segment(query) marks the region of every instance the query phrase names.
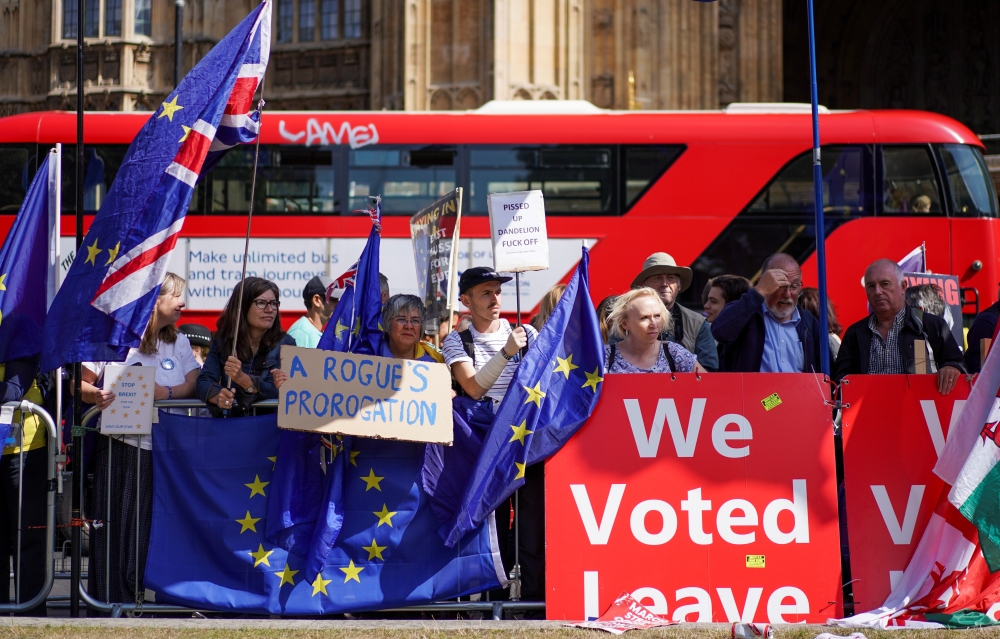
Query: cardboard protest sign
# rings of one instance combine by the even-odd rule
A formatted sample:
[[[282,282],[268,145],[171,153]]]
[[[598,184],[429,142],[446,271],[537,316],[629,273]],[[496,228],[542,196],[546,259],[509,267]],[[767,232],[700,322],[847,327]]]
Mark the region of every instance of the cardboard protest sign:
[[[661,617],[653,613],[633,597],[630,593],[624,590],[599,619],[580,623],[566,624],[568,626],[604,630],[619,635],[628,630],[660,627],[672,625],[676,623],[667,618]]]
[[[961,288],[958,276],[951,275],[905,272],[904,277],[908,287],[930,284],[937,285],[941,289],[945,302],[945,306],[943,318],[947,323],[957,344],[964,350],[965,344],[962,309]]]
[[[519,272],[549,269],[548,239],[545,219],[544,200],[542,192],[538,190],[489,194],[487,198],[491,227],[494,267],[498,272]]]
[[[410,219],[410,228],[417,273],[418,294],[425,302],[427,320],[436,323],[448,317],[450,301],[455,297],[455,256],[460,230],[462,199],[462,189],[458,188],[422,209]]]
[[[281,358],[290,377],[279,390],[278,427],[286,429],[410,441],[452,444],[453,438],[452,397],[450,372],[445,364],[414,360],[403,360],[282,345]]]
[[[151,435],[153,415],[153,396],[155,381],[155,368],[148,366],[107,365],[104,370],[104,381],[103,390],[115,392],[116,397],[111,406],[103,411],[101,422],[101,433],[115,435],[119,434],[140,435]]]

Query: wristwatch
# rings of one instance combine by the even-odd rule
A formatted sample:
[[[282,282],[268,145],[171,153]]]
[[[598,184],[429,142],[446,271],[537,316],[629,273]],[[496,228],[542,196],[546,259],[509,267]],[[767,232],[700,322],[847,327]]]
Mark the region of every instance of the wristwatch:
[[[248,386],[243,390],[248,394],[252,394],[256,393],[256,388],[252,379],[251,377],[251,382],[249,386]]]

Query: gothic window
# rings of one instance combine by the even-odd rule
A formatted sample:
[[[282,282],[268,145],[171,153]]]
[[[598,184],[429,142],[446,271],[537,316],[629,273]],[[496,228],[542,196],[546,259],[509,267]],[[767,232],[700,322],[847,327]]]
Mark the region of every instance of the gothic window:
[[[363,13],[367,6],[360,0],[277,0],[276,39],[277,43],[311,42],[317,39],[327,41],[342,39],[357,39],[363,37]]]
[[[121,36],[121,30],[122,0],[106,0],[105,13],[105,30],[104,32],[106,36]]]
[[[299,42],[306,42],[315,40],[316,5],[314,1],[308,0],[300,0],[299,9]]]
[[[321,14],[321,38],[324,40],[330,40],[337,39],[339,35],[339,0],[321,0]]]
[[[361,26],[362,22],[361,0],[345,0],[344,21],[344,38],[359,38],[363,35]]]
[[[278,6],[277,25],[277,43],[287,43],[292,42],[293,36],[293,13],[294,9],[293,4],[294,0],[279,0]]]
[[[122,36],[123,0],[84,0],[84,36],[88,38],[118,37]],[[79,21],[78,0],[63,0],[62,35],[63,39],[76,39]],[[138,35],[151,36],[151,10],[152,0],[134,0],[135,11],[134,16],[134,33]]]
[[[135,0],[135,35],[142,35],[151,36],[151,6],[152,0]]]

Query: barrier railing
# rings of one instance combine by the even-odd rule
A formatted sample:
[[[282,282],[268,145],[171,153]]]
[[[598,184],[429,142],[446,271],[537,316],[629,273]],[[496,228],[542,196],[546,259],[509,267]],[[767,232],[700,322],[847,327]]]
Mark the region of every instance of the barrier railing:
[[[0,604],[0,613],[23,612],[34,608],[46,600],[52,588],[54,577],[53,549],[55,534],[55,523],[56,457],[58,453],[58,442],[55,424],[52,419],[42,407],[25,400],[18,402],[8,402],[3,404],[3,408],[14,408],[20,412],[21,424],[17,424],[20,462],[19,468],[18,531],[15,558],[15,604]],[[41,590],[31,599],[25,602],[20,601],[21,591],[21,554],[23,523],[24,458],[23,441],[23,419],[28,412],[40,418],[46,429],[47,439],[47,476],[45,528],[46,532],[45,555],[45,578]]]
[[[545,611],[545,602],[513,601],[442,601],[422,605],[371,611],[374,615],[383,612],[436,613],[448,613],[471,612],[487,614],[494,620],[502,620],[506,612]],[[207,613],[213,611],[166,604],[148,603],[143,601],[143,593],[133,592],[136,598],[134,603],[103,601],[96,598],[83,587],[81,579],[80,598],[90,608],[103,613],[109,613],[113,619],[125,614],[133,616],[148,612],[181,614],[188,613]],[[205,409],[207,404],[197,399],[175,399],[154,401],[154,407],[158,409]],[[106,549],[104,570],[106,585],[110,580],[110,530],[111,519],[101,522],[107,532],[105,536]],[[81,426],[89,430],[101,411],[94,407],[83,416]],[[110,482],[112,459],[109,448],[108,463],[108,495],[99,495],[94,498],[107,499],[107,513],[110,514]],[[278,400],[263,400],[253,404],[253,409],[277,409]],[[75,461],[76,468],[82,469],[84,465],[83,451],[78,451]],[[88,564],[89,576],[102,568],[90,560]],[[56,607],[66,607],[66,603],[61,599],[49,602]],[[136,472],[137,483],[140,483],[140,473]],[[136,585],[141,581],[137,574]],[[137,459],[140,454],[137,444]],[[139,525],[138,515],[135,526]],[[135,536],[138,541],[138,529]],[[48,563],[51,569],[51,559]]]

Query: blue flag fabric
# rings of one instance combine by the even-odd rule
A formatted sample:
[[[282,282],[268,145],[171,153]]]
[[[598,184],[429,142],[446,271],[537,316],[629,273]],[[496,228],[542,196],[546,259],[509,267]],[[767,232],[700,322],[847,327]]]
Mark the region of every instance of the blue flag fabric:
[[[46,314],[46,294],[48,278],[49,200],[49,157],[47,156],[36,173],[19,212],[0,250],[0,362],[38,355],[42,349],[42,329]]]
[[[345,523],[344,487],[354,455],[352,437],[322,437],[318,434],[283,431],[280,438],[280,451],[274,479],[275,498],[269,502],[266,538],[275,545],[302,558],[306,577],[310,580],[323,571]],[[371,213],[373,227],[359,261],[344,277],[347,285],[318,345],[319,349],[375,355],[380,355],[383,335],[380,320],[382,307],[379,279],[380,222],[381,218],[380,202],[376,198],[376,208]]]
[[[150,318],[172,249],[177,242],[193,191],[207,155],[224,151],[237,136],[226,136],[227,131],[243,131],[252,120],[247,111],[268,62],[272,0],[265,0],[197,64],[149,119],[130,146],[113,183],[53,303],[44,328],[42,370],[46,371],[74,361],[122,361],[130,348],[138,345]]]
[[[456,514],[437,530],[449,547],[459,544],[465,535],[486,521],[499,504],[523,484],[526,467],[549,457],[560,449],[593,412],[599,398],[604,374],[603,346],[598,319],[590,298],[588,273],[589,253],[584,247],[581,261],[552,314],[522,361],[497,412],[479,455],[462,500],[458,505],[435,501],[438,509],[450,509]]]
[[[358,440],[344,477],[343,504],[346,515],[342,531],[323,571],[307,579],[303,559],[269,543],[264,534],[269,501],[275,498],[274,469],[283,456],[275,415],[221,421],[162,413],[154,429],[154,485],[152,529],[144,584],[156,593],[157,602],[218,610],[263,614],[320,615],[420,604],[498,588],[502,581],[494,531],[486,525],[448,549],[434,533],[437,523],[419,483],[423,445],[377,440]]]

